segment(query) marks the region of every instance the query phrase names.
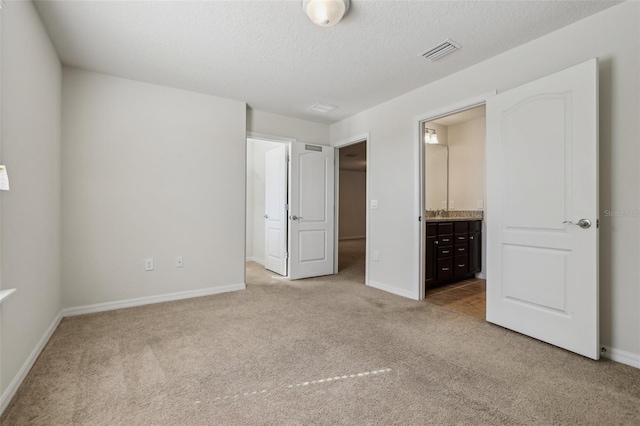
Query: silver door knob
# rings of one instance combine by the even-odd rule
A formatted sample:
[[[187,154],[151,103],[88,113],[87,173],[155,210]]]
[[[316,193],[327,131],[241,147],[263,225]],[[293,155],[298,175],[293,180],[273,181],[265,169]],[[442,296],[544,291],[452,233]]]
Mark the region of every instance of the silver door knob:
[[[583,229],[587,229],[591,227],[591,221],[587,219],[580,219],[577,224],[570,221],[564,221],[563,224],[569,224],[576,225]]]
[[[293,220],[298,220],[303,218],[301,217],[299,217],[295,215],[293,215],[289,218]]]
[[[269,219],[268,213],[267,215],[266,213],[263,217],[266,219]]]

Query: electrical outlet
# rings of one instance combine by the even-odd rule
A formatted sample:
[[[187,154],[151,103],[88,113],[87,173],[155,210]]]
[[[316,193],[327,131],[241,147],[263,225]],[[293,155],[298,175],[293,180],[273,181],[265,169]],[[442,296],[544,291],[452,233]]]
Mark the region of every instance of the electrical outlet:
[[[447,207],[447,203],[446,201],[442,201],[441,203],[441,207],[442,209],[446,209]]]
[[[145,260],[145,271],[153,271],[154,269],[154,262],[153,258],[148,258],[146,259]]]
[[[449,207],[450,209],[454,209],[455,208],[455,204],[454,200],[450,200],[449,203]]]
[[[479,209],[483,209],[484,207],[484,201],[482,200],[477,200],[477,208]]]
[[[379,255],[378,251],[373,251],[373,261],[379,261]]]
[[[182,268],[184,265],[183,258],[182,256],[178,256],[177,258],[176,256],[176,262],[175,264],[176,268]]]
[[[378,200],[371,200],[371,209],[377,209],[378,207]]]

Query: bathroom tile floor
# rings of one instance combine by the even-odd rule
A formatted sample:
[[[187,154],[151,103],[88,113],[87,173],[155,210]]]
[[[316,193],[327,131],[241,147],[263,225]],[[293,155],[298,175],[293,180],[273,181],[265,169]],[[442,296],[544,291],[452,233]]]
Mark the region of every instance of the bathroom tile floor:
[[[425,302],[434,304],[455,311],[463,313],[485,321],[486,311],[486,280],[474,278],[434,288],[428,289],[425,294]]]

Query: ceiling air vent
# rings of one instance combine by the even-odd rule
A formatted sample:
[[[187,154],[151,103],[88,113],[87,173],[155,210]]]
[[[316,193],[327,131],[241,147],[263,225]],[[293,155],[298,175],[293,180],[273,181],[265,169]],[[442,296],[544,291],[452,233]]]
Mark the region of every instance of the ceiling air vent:
[[[435,61],[452,52],[461,48],[461,46],[453,41],[448,39],[440,44],[422,53],[417,56],[422,56],[431,61]]]
[[[325,113],[325,114],[337,108],[338,107],[333,105],[322,103],[318,103],[308,108],[309,111],[321,113]]]

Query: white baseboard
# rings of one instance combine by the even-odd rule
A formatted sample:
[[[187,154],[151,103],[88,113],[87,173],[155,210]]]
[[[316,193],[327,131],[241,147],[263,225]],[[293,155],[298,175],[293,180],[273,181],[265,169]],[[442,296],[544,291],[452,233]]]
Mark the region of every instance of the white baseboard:
[[[25,378],[33,366],[59,324],[63,317],[63,313],[61,310],[53,320],[18,372],[5,391],[0,397],[0,416],[9,404]]]
[[[486,276],[485,272],[480,272],[475,275],[476,278],[481,279],[485,279],[486,281]]]
[[[358,236],[344,237],[340,237],[338,241],[349,240],[366,239],[366,236],[362,235],[364,236]]]
[[[243,283],[217,287],[158,295],[104,303],[67,308],[63,309],[63,316],[67,317],[100,312],[151,304],[172,301],[205,296],[246,289],[246,285]]]
[[[414,294],[408,291],[394,287],[385,284],[370,280],[367,285],[374,288],[390,293],[413,300],[417,300]]]
[[[640,355],[614,348],[604,346],[603,347],[607,351],[601,352],[601,356],[610,360],[631,366],[640,369]]]
[[[237,284],[196,290],[172,293],[162,295],[138,298],[62,309],[54,319],[5,391],[0,397],[0,416],[3,413],[42,351],[50,339],[63,317],[67,317],[137,306],[184,299],[205,296],[246,289],[246,284]]]
[[[246,260],[247,262],[251,261],[262,265],[264,266],[265,263],[264,260],[254,257],[247,257]]]

